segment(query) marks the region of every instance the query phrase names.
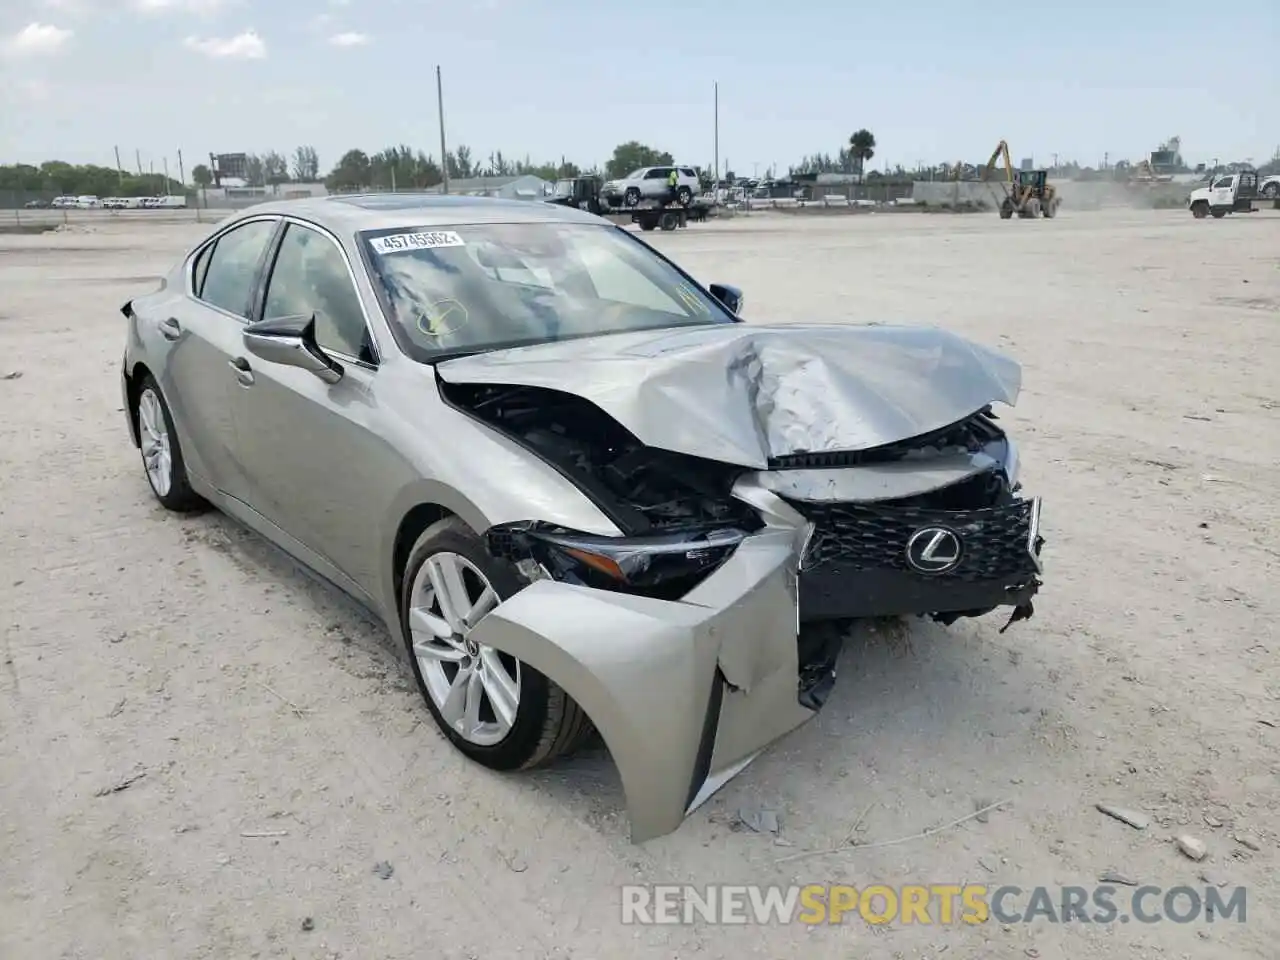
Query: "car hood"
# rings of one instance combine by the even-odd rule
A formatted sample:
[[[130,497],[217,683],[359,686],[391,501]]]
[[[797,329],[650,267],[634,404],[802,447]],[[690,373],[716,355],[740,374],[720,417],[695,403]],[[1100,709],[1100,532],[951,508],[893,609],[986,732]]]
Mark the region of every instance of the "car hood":
[[[446,383],[506,384],[545,388],[575,394],[604,410],[648,446],[758,469],[766,469],[771,459],[795,454],[863,450],[914,437],[949,425],[993,402],[1015,404],[1021,381],[1020,365],[1004,355],[937,328],[870,325],[724,325],[621,333],[504,350],[444,361],[435,367]]]

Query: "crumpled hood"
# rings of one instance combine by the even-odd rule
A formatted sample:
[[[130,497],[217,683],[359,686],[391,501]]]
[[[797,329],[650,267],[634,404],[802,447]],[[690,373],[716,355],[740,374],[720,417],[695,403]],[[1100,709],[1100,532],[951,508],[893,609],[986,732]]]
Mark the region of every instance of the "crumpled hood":
[[[524,385],[571,393],[593,402],[649,446],[763,470],[771,459],[793,454],[863,450],[917,436],[949,425],[995,401],[1013,405],[1020,389],[1020,365],[1004,355],[937,328],[864,325],[767,325],[728,324],[608,335],[505,350],[441,362],[436,371],[445,382]]]

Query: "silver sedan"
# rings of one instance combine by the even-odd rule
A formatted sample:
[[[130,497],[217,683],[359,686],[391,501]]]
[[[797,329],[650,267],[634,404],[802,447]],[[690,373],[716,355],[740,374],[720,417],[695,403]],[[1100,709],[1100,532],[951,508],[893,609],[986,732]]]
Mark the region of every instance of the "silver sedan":
[[[427,707],[446,737],[467,756],[496,770],[526,769],[568,752],[598,729],[622,776],[635,841],[666,833],[773,741],[814,715],[832,687],[842,621],[863,616],[922,614],[946,622],[1007,607],[1011,621],[1029,616],[1040,579],[1039,500],[1020,495],[1016,449],[997,424],[992,404],[1015,402],[1021,375],[1014,361],[938,329],[845,325],[746,325],[736,287],[701,284],[631,233],[591,215],[547,203],[396,195],[289,201],[252,207],[224,223],[174,267],[158,290],[128,302],[122,385],[130,431],[156,499],[175,512],[215,506],[259,533],[374,611],[403,643]]]

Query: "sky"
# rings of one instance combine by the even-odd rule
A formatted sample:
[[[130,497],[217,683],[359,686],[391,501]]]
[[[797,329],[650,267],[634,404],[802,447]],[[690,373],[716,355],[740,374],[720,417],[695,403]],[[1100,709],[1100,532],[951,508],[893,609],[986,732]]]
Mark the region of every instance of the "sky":
[[[794,6],[748,0],[702,8],[689,0],[598,2],[571,0],[0,0],[0,163],[64,160],[113,166],[116,146],[125,165],[176,169],[179,149],[187,172],[210,153],[290,151],[301,143],[315,146],[325,171],[350,147],[372,152],[400,142],[439,155],[435,66],[442,68],[447,145],[467,144],[476,158],[501,149],[507,156],[603,165],[616,144],[633,139],[672,153],[678,163],[711,166],[715,139],[714,89],[718,85],[720,169],[746,175],[785,168],[810,152],[836,152],[856,128],[872,130],[878,145],[870,167],[983,161],[1002,138],[1015,156],[1090,164],[1141,157],[1178,134],[1188,163],[1270,158],[1280,145],[1280,4],[1263,2],[1225,8],[1180,0],[1061,4],[957,4],[953,0],[867,6],[838,0]]]

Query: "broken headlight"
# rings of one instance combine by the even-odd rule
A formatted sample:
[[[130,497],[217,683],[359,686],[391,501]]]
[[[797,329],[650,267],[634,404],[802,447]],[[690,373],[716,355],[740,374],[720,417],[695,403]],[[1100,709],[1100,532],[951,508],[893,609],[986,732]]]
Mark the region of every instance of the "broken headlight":
[[[527,522],[501,525],[490,529],[486,537],[491,554],[523,566],[530,561],[543,569],[552,579],[584,586],[672,600],[680,598],[723,564],[748,534],[735,528],[672,532],[636,537],[611,537],[588,534]]]

